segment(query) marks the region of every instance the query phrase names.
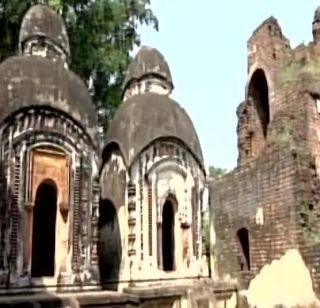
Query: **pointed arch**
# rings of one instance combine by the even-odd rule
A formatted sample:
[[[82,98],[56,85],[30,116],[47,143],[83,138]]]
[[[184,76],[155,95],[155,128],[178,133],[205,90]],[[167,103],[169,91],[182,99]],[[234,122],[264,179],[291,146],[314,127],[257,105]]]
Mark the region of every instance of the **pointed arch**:
[[[242,228],[237,231],[237,235],[238,241],[240,245],[241,254],[240,257],[240,270],[242,271],[246,270],[250,270],[251,266],[250,253],[249,231],[245,228]]]
[[[158,231],[158,260],[159,268],[165,271],[175,271],[175,234],[174,230],[175,228],[175,214],[177,206],[177,202],[175,196],[169,195],[166,199],[163,205],[162,210],[162,223]]]
[[[100,199],[99,214],[100,212],[99,221],[99,261],[100,273],[101,281],[104,287],[111,290],[117,290],[117,283],[119,279],[122,254],[121,235],[119,222],[117,212],[113,202],[108,199]]]
[[[267,134],[267,131],[270,120],[269,94],[268,84],[265,73],[262,69],[257,69],[253,74],[250,80],[248,91],[248,100],[252,100],[254,109],[255,109],[258,120],[263,137],[266,138]]]
[[[57,208],[57,199],[58,191],[56,183],[50,179],[44,179],[39,185],[36,192],[35,203],[33,211],[32,247],[31,277],[37,277],[54,276],[55,268],[54,269],[55,257],[56,222]]]

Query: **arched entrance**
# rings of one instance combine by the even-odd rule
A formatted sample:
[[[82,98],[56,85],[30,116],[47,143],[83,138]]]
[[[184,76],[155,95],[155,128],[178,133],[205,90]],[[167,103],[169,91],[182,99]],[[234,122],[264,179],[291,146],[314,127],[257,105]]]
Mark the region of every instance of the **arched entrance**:
[[[32,248],[31,276],[35,277],[54,276],[55,246],[56,224],[57,202],[57,193],[58,193],[56,184],[51,180],[43,180],[37,188],[33,213]]]
[[[268,86],[265,74],[262,69],[257,69],[252,76],[249,87],[249,97],[253,100],[254,104],[258,117],[263,136],[266,137],[267,133],[267,130],[270,120],[269,101]]]
[[[249,152],[249,156],[255,157],[260,151],[264,146],[266,141],[268,128],[270,120],[269,93],[267,81],[264,71],[261,69],[257,69],[254,73],[251,78],[249,85],[248,92],[248,100],[252,102],[252,123],[251,132],[249,138],[250,148]]]
[[[100,200],[99,217],[99,259],[100,273],[101,281],[104,287],[111,290],[117,290],[117,282],[119,279],[120,269],[122,254],[122,250],[120,228],[116,210],[113,202],[107,199],[103,199],[105,200]]]
[[[174,271],[174,248],[175,244],[174,233],[174,207],[172,201],[167,199],[164,204],[162,212],[162,251],[163,271]]]
[[[241,251],[240,266],[241,271],[248,270],[250,270],[251,265],[250,262],[250,251],[249,234],[248,229],[244,228],[242,228],[237,231],[238,242],[239,241],[241,247]]]

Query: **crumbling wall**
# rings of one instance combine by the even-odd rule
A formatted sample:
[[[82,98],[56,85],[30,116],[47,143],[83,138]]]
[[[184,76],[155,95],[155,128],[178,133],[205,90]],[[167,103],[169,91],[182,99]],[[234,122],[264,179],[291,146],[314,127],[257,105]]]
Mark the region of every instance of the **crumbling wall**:
[[[217,261],[217,271],[220,276],[230,275],[239,279],[240,287],[246,287],[249,280],[259,272],[265,265],[282,256],[290,248],[299,249],[311,276],[314,290],[320,295],[320,239],[319,235],[320,219],[320,185],[319,181],[320,169],[320,49],[317,41],[307,45],[301,44],[292,51],[288,41],[284,36],[275,18],[271,17],[262,23],[254,32],[248,42],[248,80],[245,101],[239,105],[237,112],[238,118],[237,134],[239,155],[237,168],[218,181],[211,183],[211,206],[216,236],[215,257]],[[259,114],[259,101],[263,103],[268,100],[269,109],[265,108],[265,114]],[[257,73],[266,77],[255,80]],[[268,87],[260,87],[260,81]],[[264,100],[260,100],[263,93]],[[269,121],[264,121],[269,116]]]
[[[306,141],[297,142],[308,130],[308,125],[304,119],[306,114],[303,110],[292,117],[289,112],[279,117],[272,129],[272,137],[264,151],[257,159],[238,168],[220,180],[212,183],[211,188],[212,207],[216,238],[216,245],[215,250],[218,274],[222,276],[228,274],[239,279],[240,287],[246,287],[249,280],[256,275],[263,266],[278,258],[291,248],[299,249],[311,276],[315,293],[320,294],[320,273],[318,269],[320,265],[320,239],[319,235],[320,217],[320,185],[319,176],[317,172],[315,156],[308,150],[311,145]],[[240,228],[246,228],[249,232],[251,269],[243,268],[241,264],[245,258],[236,234]]]
[[[297,230],[296,214],[293,182],[295,182],[295,164],[294,153],[283,145],[279,144],[276,146],[267,148],[265,153],[255,160],[228,174],[220,180],[213,182],[210,187],[211,201],[211,208],[216,236],[216,243],[214,251],[217,262],[216,267],[218,276],[222,277],[228,274],[239,279],[240,287],[246,287],[251,278],[256,275],[264,265],[281,256],[285,251],[298,246],[298,238],[297,233],[292,231]],[[244,257],[241,245],[236,232],[242,228],[247,228],[249,235],[250,269],[241,267]]]
[[[247,43],[248,53],[248,72],[250,77],[257,68],[268,68],[270,75],[270,79],[272,80],[274,75],[279,67],[281,63],[287,62],[292,56],[292,51],[290,47],[290,43],[288,39],[282,34],[282,30],[277,21],[274,17],[269,17],[271,18],[266,19],[262,24],[258,26],[249,39]]]
[[[313,282],[313,286],[318,295],[320,292],[320,237],[319,233],[320,221],[320,181],[316,171],[315,158],[309,154],[302,153],[296,157],[297,165],[297,172],[295,189],[296,207],[297,216],[299,227],[297,233],[299,236],[299,249],[310,272]]]

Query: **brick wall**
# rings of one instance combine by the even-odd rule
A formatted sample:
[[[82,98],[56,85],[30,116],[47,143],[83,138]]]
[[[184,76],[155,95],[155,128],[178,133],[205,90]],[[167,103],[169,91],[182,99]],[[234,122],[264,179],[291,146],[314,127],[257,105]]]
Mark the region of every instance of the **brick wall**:
[[[247,164],[233,171],[220,180],[213,182],[210,189],[211,197],[211,206],[216,236],[216,244],[214,250],[217,262],[217,275],[229,274],[240,279],[240,286],[245,288],[251,276],[252,277],[257,274],[262,267],[273,259],[278,258],[288,249],[298,245],[297,234],[292,231],[297,229],[295,206],[294,187],[296,169],[295,164],[294,153],[281,146],[269,148],[253,162]],[[239,260],[243,255],[240,243],[237,237],[237,231],[242,228],[248,229],[249,233],[251,271],[241,271]]]
[[[287,39],[283,36],[280,26],[272,16],[259,26],[248,41],[248,81],[245,101],[239,105],[237,112],[238,118],[237,134],[238,138],[238,167],[221,179],[210,183],[210,195],[212,216],[216,237],[215,253],[217,275],[222,276],[228,274],[239,279],[240,287],[247,287],[249,280],[253,277],[267,264],[280,257],[290,248],[299,249],[312,277],[314,290],[320,295],[320,126],[320,43],[302,44],[292,50]],[[269,122],[263,135],[261,129],[265,123],[261,114],[261,104],[269,107]],[[242,237],[242,245],[237,232],[242,228],[248,231],[249,247]],[[250,270],[246,259],[246,248],[250,254]],[[258,71],[262,72],[262,78],[255,79]],[[267,83],[267,92],[263,87]]]

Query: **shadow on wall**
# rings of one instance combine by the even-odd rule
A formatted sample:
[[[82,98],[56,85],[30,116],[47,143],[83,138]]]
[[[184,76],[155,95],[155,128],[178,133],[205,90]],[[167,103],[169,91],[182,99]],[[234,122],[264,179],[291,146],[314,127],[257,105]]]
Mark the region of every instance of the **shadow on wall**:
[[[121,238],[119,223],[116,211],[114,205],[109,199],[100,200],[99,213],[100,211],[99,224],[99,266],[101,281],[102,285],[104,289],[113,290],[117,290],[118,286],[120,268],[122,255]]]

